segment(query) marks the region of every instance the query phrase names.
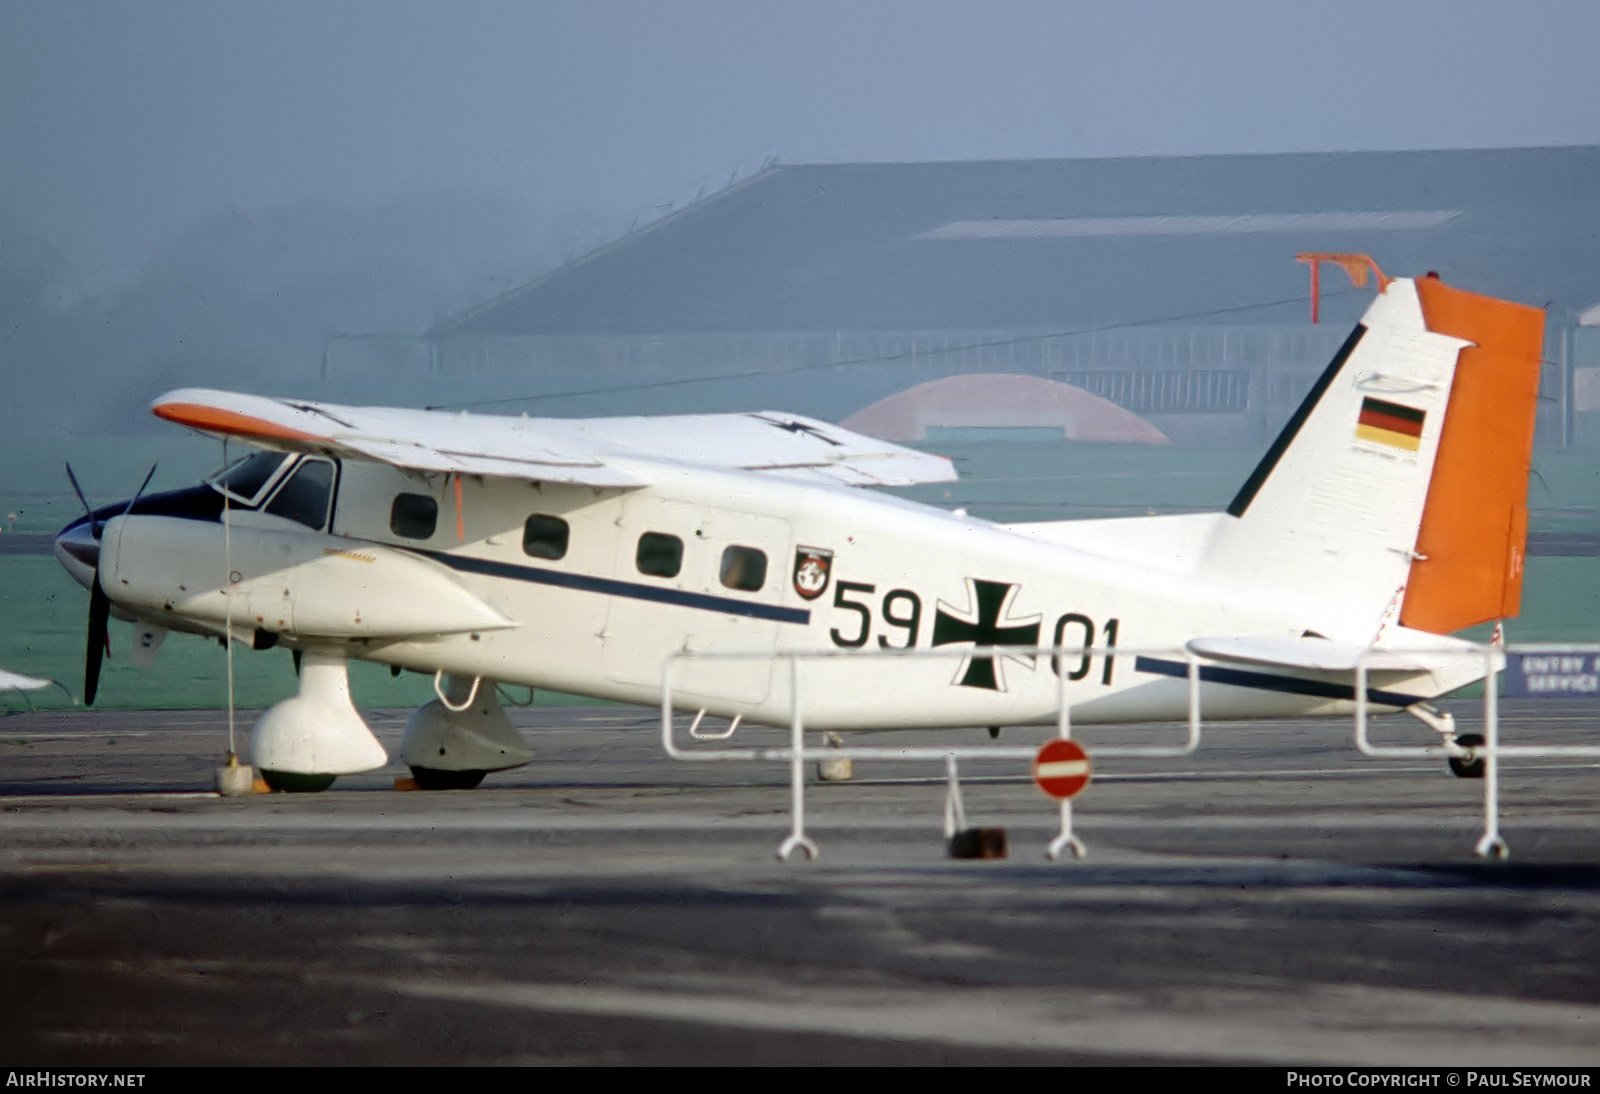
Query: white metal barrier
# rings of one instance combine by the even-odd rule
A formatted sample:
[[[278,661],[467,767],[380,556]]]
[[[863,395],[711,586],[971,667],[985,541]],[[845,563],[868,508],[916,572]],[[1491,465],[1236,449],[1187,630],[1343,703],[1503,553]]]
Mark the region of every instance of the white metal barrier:
[[[668,756],[681,761],[785,762],[790,767],[791,831],[778,848],[778,857],[786,861],[797,849],[814,859],[819,849],[805,831],[805,763],[815,761],[846,759],[944,762],[947,780],[944,816],[947,838],[967,825],[959,784],[959,762],[964,759],[1033,759],[1039,745],[1011,746],[805,747],[801,676],[803,663],[839,659],[941,659],[979,657],[1054,656],[1057,668],[1056,736],[1071,737],[1070,709],[1066,699],[1067,676],[1061,669],[1070,655],[1158,655],[1182,660],[1187,663],[1188,716],[1184,743],[1173,747],[1096,746],[1095,757],[1183,757],[1195,752],[1201,743],[1201,660],[1188,650],[1115,648],[985,646],[943,649],[779,651],[775,653],[689,652],[674,655],[664,666],[661,707],[662,744]],[[673,672],[678,666],[689,660],[770,660],[789,663],[791,691],[788,748],[679,748],[674,739]],[[1509,849],[1500,833],[1499,763],[1503,757],[1600,759],[1600,746],[1500,744],[1498,678],[1501,672],[1500,655],[1545,648],[1514,645],[1502,648],[1487,645],[1460,651],[1409,651],[1430,656],[1482,657],[1485,665],[1483,744],[1464,746],[1448,735],[1434,746],[1379,746],[1369,736],[1369,660],[1408,651],[1369,650],[1358,656],[1354,674],[1354,741],[1361,754],[1380,759],[1452,758],[1470,763],[1483,762],[1484,830],[1473,851],[1480,857],[1506,858]],[[1071,799],[1060,802],[1060,829],[1045,853],[1054,862],[1068,849],[1080,860],[1087,851],[1073,831]],[[703,709],[686,730],[696,740],[724,740],[732,736],[741,721],[737,716],[723,732],[702,731]],[[1600,643],[1562,647],[1573,652],[1600,654]]]
[[[1504,859],[1510,851],[1500,833],[1499,762],[1502,757],[1542,758],[1600,758],[1600,746],[1500,745],[1498,678],[1501,672],[1500,654],[1511,655],[1530,647],[1511,645],[1502,648],[1486,645],[1470,651],[1461,651],[1453,656],[1484,658],[1483,745],[1463,746],[1448,738],[1438,746],[1412,747],[1377,746],[1371,742],[1368,732],[1368,661],[1374,656],[1395,651],[1366,650],[1358,657],[1355,673],[1355,696],[1354,735],[1356,746],[1363,754],[1377,758],[1449,757],[1470,762],[1482,760],[1484,791],[1484,830],[1473,851],[1478,857]],[[1575,652],[1600,653],[1600,644],[1583,644],[1564,647]]]
[[[1185,660],[1188,666],[1189,713],[1185,743],[1174,747],[1096,746],[1095,756],[1174,758],[1191,754],[1199,747],[1201,734],[1199,658],[1185,650],[1116,648],[987,646],[943,649],[817,650],[768,653],[682,652],[669,658],[663,669],[661,727],[663,748],[672,759],[691,762],[748,761],[786,762],[790,768],[791,832],[777,850],[779,860],[787,860],[797,849],[816,859],[820,849],[805,831],[805,768],[806,762],[844,759],[918,761],[943,761],[946,770],[945,831],[947,839],[967,825],[960,791],[958,765],[962,759],[1033,759],[1040,746],[1005,746],[805,747],[801,676],[802,663],[843,659],[921,660],[981,657],[1054,657],[1057,667],[1056,736],[1071,737],[1070,709],[1066,699],[1068,677],[1064,669],[1067,656],[1159,654]],[[773,660],[790,664],[790,745],[785,748],[679,748],[673,738],[673,674],[677,666],[691,660]],[[1060,830],[1048,846],[1046,856],[1054,862],[1068,849],[1080,860],[1087,850],[1073,832],[1071,799],[1059,803]],[[721,740],[731,736],[739,721],[735,718],[726,732],[712,734],[699,730],[705,713],[701,709],[687,729],[691,737],[701,740]]]

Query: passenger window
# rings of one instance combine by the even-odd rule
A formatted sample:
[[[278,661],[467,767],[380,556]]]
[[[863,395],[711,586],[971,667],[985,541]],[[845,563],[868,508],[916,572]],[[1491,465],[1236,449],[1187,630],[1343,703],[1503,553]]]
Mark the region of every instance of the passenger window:
[[[757,591],[764,585],[767,567],[767,558],[761,550],[740,546],[729,546],[723,553],[721,565],[721,582],[727,588],[746,591]]]
[[[639,572],[649,575],[668,578],[677,576],[681,569],[683,549],[683,542],[678,536],[648,532],[640,536],[636,554],[636,562]]]
[[[334,475],[333,465],[326,460],[311,459],[303,462],[280,488],[266,507],[265,512],[293,520],[315,530],[321,530],[326,526]]]
[[[567,554],[569,539],[569,526],[566,520],[553,516],[536,514],[529,517],[525,523],[523,542],[523,552],[532,557],[554,560],[562,559]]]
[[[390,527],[394,534],[405,538],[418,539],[431,538],[436,528],[438,509],[437,503],[431,496],[403,493],[396,496],[391,506]]]

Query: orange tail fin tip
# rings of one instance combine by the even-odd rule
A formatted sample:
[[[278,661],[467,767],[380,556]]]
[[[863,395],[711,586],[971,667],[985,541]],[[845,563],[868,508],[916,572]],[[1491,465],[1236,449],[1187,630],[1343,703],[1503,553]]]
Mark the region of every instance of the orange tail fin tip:
[[[1432,276],[1415,280],[1428,329],[1473,343],[1461,350],[1419,534],[1400,621],[1406,626],[1442,634],[1492,620],[1514,617],[1520,609],[1528,514],[1526,509],[1544,328],[1544,310],[1453,288]]]

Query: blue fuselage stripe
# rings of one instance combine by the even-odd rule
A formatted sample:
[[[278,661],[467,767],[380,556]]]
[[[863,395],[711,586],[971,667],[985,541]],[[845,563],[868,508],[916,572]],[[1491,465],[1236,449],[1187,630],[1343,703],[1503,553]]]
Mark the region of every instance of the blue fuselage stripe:
[[[458,571],[666,604],[719,613],[803,625],[810,622],[810,610],[790,608],[601,577],[539,568],[426,550],[416,552]]]
[[[1304,695],[1321,698],[1354,701],[1356,693],[1353,685],[1305,679],[1219,666],[1201,666],[1198,673],[1203,682]],[[1136,671],[1182,678],[1187,678],[1189,670],[1188,663],[1138,655],[1135,662]],[[1425,701],[1428,697],[1369,688],[1366,694],[1370,702],[1388,706],[1405,707]]]

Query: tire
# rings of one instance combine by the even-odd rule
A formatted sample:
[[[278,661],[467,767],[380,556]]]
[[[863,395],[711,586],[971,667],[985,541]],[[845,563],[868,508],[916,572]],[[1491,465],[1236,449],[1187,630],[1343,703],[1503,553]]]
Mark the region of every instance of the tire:
[[[1469,762],[1451,755],[1448,759],[1449,770],[1457,777],[1469,779],[1482,779],[1484,775],[1484,762],[1481,757]],[[1477,734],[1461,734],[1456,737],[1456,743],[1465,747],[1478,747],[1484,744],[1484,738]]]
[[[263,769],[260,772],[261,777],[273,791],[293,793],[312,793],[325,791],[333,784],[337,776],[332,774],[309,774],[275,771]]]
[[[486,776],[487,770],[475,770],[453,771],[411,766],[412,775],[419,788],[425,790],[465,790],[477,787]]]

